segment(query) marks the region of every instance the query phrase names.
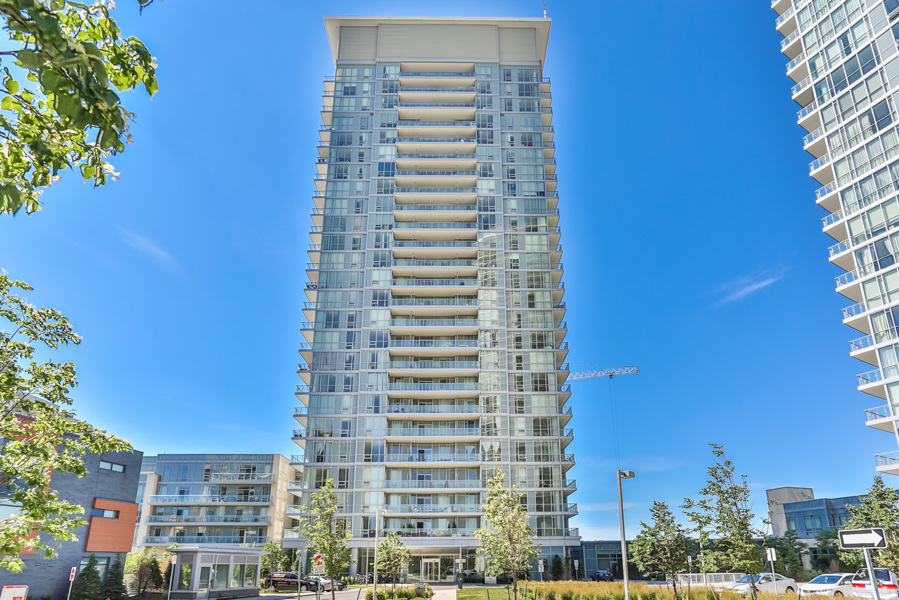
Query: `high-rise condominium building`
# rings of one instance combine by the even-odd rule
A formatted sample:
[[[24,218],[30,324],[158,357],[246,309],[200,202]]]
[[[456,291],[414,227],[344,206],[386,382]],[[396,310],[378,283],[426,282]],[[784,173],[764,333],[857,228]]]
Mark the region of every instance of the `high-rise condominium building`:
[[[836,278],[836,290],[853,303],[843,309],[843,322],[858,331],[859,337],[850,342],[850,355],[866,363],[865,372],[858,375],[858,389],[877,398],[880,405],[865,411],[867,426],[897,435],[896,425],[899,414],[899,234],[899,137],[896,126],[899,79],[899,57],[895,37],[899,31],[899,0],[772,0],[772,7],[778,14],[775,27],[784,37],[780,46],[787,58],[786,73],[795,82],[791,96],[800,106],[798,122],[808,133],[804,138],[804,148],[813,156],[809,173],[821,186],[816,193],[817,203],[829,213],[823,219],[823,230],[836,241],[829,249],[830,261],[845,271]],[[877,470],[899,475],[899,452],[894,451],[876,455]]]
[[[568,522],[577,510],[568,500],[576,485],[567,475],[575,460],[565,449],[572,440],[568,396],[562,270],[550,83],[542,74],[551,21],[538,18],[333,17],[324,19],[337,71],[326,79],[314,198],[303,346],[295,440],[302,449],[303,478],[294,489],[303,502],[330,477],[340,492],[340,512],[352,527],[355,570],[371,573],[375,531],[399,533],[414,555],[409,575],[432,581],[452,577],[454,560],[462,556],[464,571],[483,571],[473,533],[481,524],[485,480],[498,468],[526,497],[528,513],[547,557],[566,554],[579,540]]]

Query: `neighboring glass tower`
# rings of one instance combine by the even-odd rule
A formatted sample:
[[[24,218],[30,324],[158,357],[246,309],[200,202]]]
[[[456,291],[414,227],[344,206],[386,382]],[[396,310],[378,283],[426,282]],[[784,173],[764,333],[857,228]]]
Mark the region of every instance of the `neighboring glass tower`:
[[[331,477],[340,491],[341,511],[352,526],[355,564],[350,573],[371,573],[377,509],[391,511],[382,517],[380,532],[399,532],[414,554],[409,576],[434,581],[451,579],[460,554],[465,572],[484,571],[473,533],[481,524],[484,481],[498,467],[526,496],[528,510],[547,557],[568,555],[568,548],[579,544],[578,531],[568,527],[577,507],[568,501],[576,483],[567,476],[575,460],[566,450],[573,438],[570,417],[564,294],[549,79],[542,76],[550,20],[514,18],[333,17],[324,19],[336,65],[335,77],[326,77],[306,292],[303,356],[295,441],[304,450],[293,462],[303,466],[303,479],[293,484],[298,504],[308,502],[310,493]],[[299,518],[296,506],[287,515]]]
[[[809,133],[804,138],[804,148],[815,158],[810,164],[810,174],[821,186],[816,193],[817,203],[829,213],[823,220],[823,230],[837,242],[829,250],[830,261],[846,271],[836,278],[836,290],[854,303],[843,310],[843,322],[864,335],[850,342],[850,354],[874,368],[858,376],[858,389],[887,403],[865,411],[867,426],[897,435],[896,425],[899,414],[899,234],[899,138],[896,126],[896,92],[899,88],[899,58],[895,37],[899,32],[899,0],[772,0],[772,8],[778,13],[776,28],[784,37],[780,47],[788,59],[786,74],[793,79],[792,98],[799,104],[798,123]],[[899,452],[894,451],[876,455],[877,470],[899,475]]]

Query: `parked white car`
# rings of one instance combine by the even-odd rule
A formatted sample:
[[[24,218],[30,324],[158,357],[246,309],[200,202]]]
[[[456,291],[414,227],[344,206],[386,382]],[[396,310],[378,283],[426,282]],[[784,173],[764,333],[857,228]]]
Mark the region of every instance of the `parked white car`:
[[[899,581],[895,573],[885,568],[874,568],[875,578],[877,582],[877,586],[880,600],[895,600],[899,599]],[[852,580],[852,596],[864,600],[874,600],[874,590],[871,584],[867,569],[860,569],[855,574]]]
[[[820,575],[808,582],[799,586],[799,596],[829,596],[833,597],[852,596],[852,581],[854,577],[855,573],[835,573]]]
[[[760,574],[755,576],[755,587],[759,592],[779,594],[795,594],[799,587],[795,580],[778,574],[769,572]],[[750,594],[750,575],[744,575],[742,578],[724,588],[727,591],[744,594]]]

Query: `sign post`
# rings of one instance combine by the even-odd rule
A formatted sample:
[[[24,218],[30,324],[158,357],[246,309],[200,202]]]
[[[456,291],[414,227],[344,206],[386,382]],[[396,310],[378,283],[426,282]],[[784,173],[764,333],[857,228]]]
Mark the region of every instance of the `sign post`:
[[[538,563],[538,571],[540,574],[540,579],[541,583],[543,581],[544,565],[544,560],[539,558]]]
[[[873,588],[874,600],[880,600],[878,584],[873,567],[870,554],[870,549],[883,549],[887,547],[886,537],[883,528],[871,528],[867,529],[845,530],[838,530],[840,545],[841,549],[859,549],[864,550],[865,562],[870,582]]]
[[[578,559],[574,559],[573,564],[574,562],[574,572],[575,570],[574,576],[574,580],[578,580],[579,561]]]
[[[171,600],[172,591],[174,586],[174,582],[176,577],[177,555],[173,555],[170,560],[170,578],[168,594],[167,599]]]
[[[67,598],[66,600],[70,599],[73,582],[75,578],[77,570],[77,567],[72,567],[70,571],[69,581],[69,585],[67,594]]]

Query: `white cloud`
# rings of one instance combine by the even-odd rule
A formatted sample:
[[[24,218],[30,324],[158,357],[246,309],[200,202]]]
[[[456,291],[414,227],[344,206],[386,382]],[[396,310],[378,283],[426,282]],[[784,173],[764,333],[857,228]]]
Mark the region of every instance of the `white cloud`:
[[[170,269],[180,273],[181,270],[179,265],[169,252],[155,243],[145,236],[119,227],[121,237],[123,242],[132,248],[160,262]]]
[[[733,281],[722,284],[718,289],[719,292],[724,292],[726,295],[714,304],[721,305],[733,302],[739,300],[775,283],[783,278],[785,274],[785,269],[778,272],[762,272],[756,275],[748,277],[742,277]]]

